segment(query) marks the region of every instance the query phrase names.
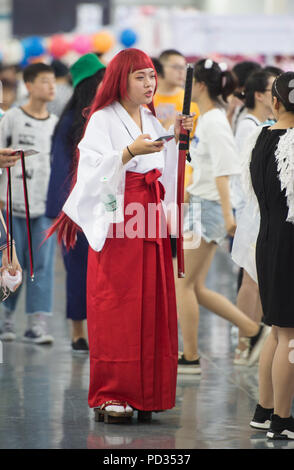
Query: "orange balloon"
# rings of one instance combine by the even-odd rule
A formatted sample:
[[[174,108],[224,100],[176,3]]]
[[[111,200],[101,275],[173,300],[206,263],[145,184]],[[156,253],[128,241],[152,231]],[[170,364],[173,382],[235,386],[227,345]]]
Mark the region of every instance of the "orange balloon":
[[[92,36],[92,39],[93,51],[99,53],[105,53],[109,51],[114,45],[115,41],[114,37],[108,32],[106,31],[102,31],[98,33],[97,33]]]

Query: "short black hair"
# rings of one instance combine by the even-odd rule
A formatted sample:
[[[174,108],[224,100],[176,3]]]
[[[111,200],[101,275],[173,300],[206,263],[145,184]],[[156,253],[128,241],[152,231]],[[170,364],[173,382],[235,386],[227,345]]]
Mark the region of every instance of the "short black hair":
[[[284,71],[280,68],[276,66],[272,66],[271,65],[264,67],[263,71],[264,70],[268,72],[272,74],[271,75],[276,77],[282,74],[283,72]]]
[[[255,109],[255,92],[265,92],[267,88],[269,80],[273,75],[271,73],[264,70],[260,70],[255,72],[250,75],[245,84],[245,106],[249,109]]]
[[[151,59],[153,63],[155,69],[157,73],[157,75],[163,78],[164,76],[164,71],[163,66],[159,60],[158,58],[152,57]]]
[[[262,68],[260,64],[256,62],[252,61],[245,61],[238,63],[233,67],[232,71],[236,77],[238,81],[238,87],[244,87],[247,79],[252,73]]]
[[[169,50],[165,50],[160,54],[159,59],[159,61],[162,62],[166,60],[171,56],[177,55],[178,56],[185,58],[184,55],[177,50],[173,49],[167,49]]]
[[[67,77],[69,74],[69,68],[61,61],[56,59],[52,61],[51,66],[55,74],[56,78]]]
[[[42,73],[51,73],[55,75],[54,70],[52,67],[46,64],[42,63],[34,63],[36,64],[31,64],[24,68],[23,73],[23,79],[25,83],[30,82],[34,82],[38,75]]]

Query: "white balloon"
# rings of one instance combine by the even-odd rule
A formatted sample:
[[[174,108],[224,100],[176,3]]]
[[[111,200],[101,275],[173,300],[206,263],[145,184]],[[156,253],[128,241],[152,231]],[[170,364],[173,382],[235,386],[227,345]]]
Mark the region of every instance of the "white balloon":
[[[22,60],[24,56],[24,50],[22,46],[21,42],[16,39],[12,39],[2,44],[0,44],[0,50],[3,56],[2,61],[4,65],[14,65],[19,64]]]
[[[80,54],[75,51],[70,51],[62,57],[62,61],[69,67],[71,67],[81,56],[81,54]]]

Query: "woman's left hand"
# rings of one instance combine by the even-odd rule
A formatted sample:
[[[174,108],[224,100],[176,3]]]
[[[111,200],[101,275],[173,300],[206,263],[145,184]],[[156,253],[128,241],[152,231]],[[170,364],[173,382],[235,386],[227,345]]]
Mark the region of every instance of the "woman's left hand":
[[[178,144],[180,133],[181,125],[182,125],[184,129],[189,131],[190,133],[193,129],[194,123],[195,113],[190,114],[192,115],[187,116],[180,114],[179,113],[176,117],[174,131],[176,141]]]

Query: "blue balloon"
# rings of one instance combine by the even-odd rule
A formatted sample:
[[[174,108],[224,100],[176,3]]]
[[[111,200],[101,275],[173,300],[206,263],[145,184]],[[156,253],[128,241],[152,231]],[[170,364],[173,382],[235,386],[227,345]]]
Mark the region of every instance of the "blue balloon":
[[[43,55],[46,51],[43,40],[41,37],[35,36],[31,36],[33,37],[28,37],[22,40],[22,44],[24,51],[24,61],[31,57],[37,57]]]
[[[133,46],[136,43],[138,38],[136,33],[134,30],[130,29],[126,29],[122,31],[120,37],[120,41],[124,46],[128,48]]]
[[[23,68],[30,64],[29,59],[29,58],[24,56],[22,60],[19,65],[22,69]]]

